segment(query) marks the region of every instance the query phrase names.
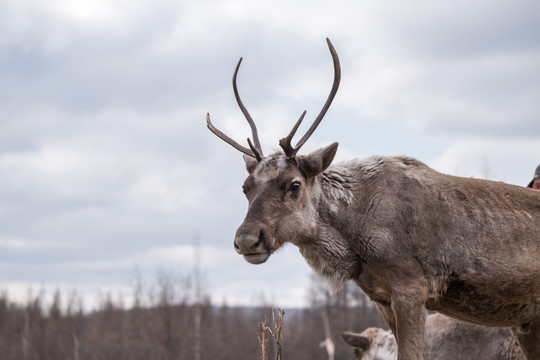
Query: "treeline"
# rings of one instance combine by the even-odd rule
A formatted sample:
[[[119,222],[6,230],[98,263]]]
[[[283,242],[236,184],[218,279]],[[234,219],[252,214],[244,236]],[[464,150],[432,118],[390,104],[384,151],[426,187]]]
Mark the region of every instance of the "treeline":
[[[11,302],[6,292],[0,295],[0,359],[5,360],[188,360],[218,359],[223,360],[260,360],[259,331],[258,324],[272,316],[271,306],[246,307],[212,306],[206,294],[200,294],[194,299],[192,288],[188,283],[162,277],[154,289],[145,294],[136,288],[134,303],[127,308],[121,301],[113,301],[111,296],[105,296],[98,308],[89,312],[83,311],[80,299],[74,294],[66,296],[56,291],[50,304],[45,304],[43,292],[30,298],[25,304]],[[325,338],[325,319],[336,347],[335,359],[353,359],[352,351],[340,340],[339,332],[346,330],[360,331],[369,326],[385,326],[374,307],[361,292],[351,285],[335,293],[330,293],[315,280],[309,296],[310,307],[303,309],[286,309],[283,326],[282,360],[301,360],[328,359],[325,349],[319,345]],[[276,350],[269,346],[270,359]]]

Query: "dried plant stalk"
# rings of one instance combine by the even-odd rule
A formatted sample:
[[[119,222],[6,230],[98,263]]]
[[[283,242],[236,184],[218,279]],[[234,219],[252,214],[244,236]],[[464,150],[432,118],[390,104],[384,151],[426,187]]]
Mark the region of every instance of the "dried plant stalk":
[[[282,348],[282,342],[283,338],[282,333],[282,328],[284,316],[285,313],[284,310],[278,308],[277,310],[279,313],[279,319],[277,323],[276,324],[275,317],[276,310],[273,307],[272,312],[272,320],[273,330],[271,333],[273,337],[277,347],[276,360],[281,360]]]
[[[269,329],[266,325],[266,319],[262,322],[258,324],[259,329],[262,335],[258,336],[259,343],[261,350],[261,360],[266,360],[268,359],[267,355],[267,351],[268,341],[266,336],[266,332],[270,330]]]
[[[263,322],[258,324],[259,329],[261,334],[258,338],[261,351],[261,360],[268,360],[268,354],[267,350],[268,346],[268,339],[266,333],[268,332],[272,337],[276,345],[276,360],[281,360],[282,354],[282,342],[283,338],[282,331],[283,322],[285,311],[278,308],[277,311],[279,314],[279,318],[277,322],[275,317],[276,309],[272,307],[272,320],[271,327],[267,326],[267,321],[266,316]]]

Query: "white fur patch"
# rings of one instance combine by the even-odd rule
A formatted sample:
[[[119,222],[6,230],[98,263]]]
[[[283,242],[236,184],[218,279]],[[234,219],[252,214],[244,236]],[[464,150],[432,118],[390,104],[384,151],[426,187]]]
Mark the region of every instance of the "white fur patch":
[[[285,156],[279,156],[277,159],[276,166],[277,164],[278,168],[282,168],[283,169],[287,167],[287,160]]]
[[[263,183],[269,181],[277,175],[281,169],[285,169],[288,166],[286,157],[283,155],[279,155],[274,157],[274,156],[263,158],[258,165],[256,169],[257,179],[263,182]]]
[[[369,348],[369,351],[364,354],[362,360],[397,360],[397,344],[395,339],[393,335],[390,331],[382,331],[374,338],[372,338],[372,342]]]

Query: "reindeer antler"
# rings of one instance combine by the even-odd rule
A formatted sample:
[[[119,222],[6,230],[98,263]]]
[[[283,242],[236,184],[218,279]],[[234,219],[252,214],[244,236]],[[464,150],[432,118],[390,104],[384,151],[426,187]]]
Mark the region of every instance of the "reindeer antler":
[[[323,107],[311,126],[306,133],[293,148],[291,144],[291,141],[306,113],[305,110],[287,137],[280,139],[279,143],[287,157],[294,157],[300,149],[313,133],[323,118],[330,106],[336,94],[339,87],[341,75],[341,70],[338,55],[330,40],[326,39],[333,60],[334,68],[334,79],[331,91]]]
[[[248,137],[248,142],[258,161],[260,161],[264,155],[263,154],[260,142],[258,136],[257,128],[252,118],[241,100],[237,87],[236,82],[237,74],[241,64],[243,58],[240,58],[233,75],[233,88],[235,96],[237,103],[248,122],[251,128],[254,143],[255,147],[251,144]]]
[[[259,161],[263,158],[253,146],[249,138],[247,138],[250,149],[249,149],[237,143],[236,141],[229,137],[214,126],[211,122],[209,113],[207,113],[206,118],[207,123],[207,127],[217,136],[238,150],[245,154],[249,156],[254,157]]]
[[[294,157],[299,150],[309,138],[315,130],[323,118],[330,106],[337,92],[339,85],[341,76],[341,72],[339,60],[337,53],[329,39],[327,38],[327,43],[333,59],[334,67],[334,80],[332,88],[326,102],[315,120],[304,136],[300,140],[295,147],[292,148],[291,141],[302,121],[307,111],[304,111],[296,123],[287,137],[280,139],[279,143],[284,151],[286,156],[290,157]],[[258,135],[257,129],[255,123],[241,100],[237,87],[236,82],[237,75],[242,61],[241,57],[234,71],[232,82],[234,92],[237,103],[248,122],[252,130],[253,144],[249,138],[247,138],[249,149],[239,144],[234,140],[213,126],[211,122],[209,112],[206,117],[207,126],[214,134],[238,150],[247,155],[256,158],[259,162],[264,157]]]
[[[241,100],[236,83],[237,74],[242,61],[241,57],[234,71],[232,83],[235,97],[240,108],[247,120],[251,128],[254,144],[253,144],[249,138],[247,139],[250,149],[247,148],[239,144],[235,141],[213,126],[211,122],[209,113],[207,113],[207,127],[217,136],[238,150],[247,155],[256,158],[259,162],[264,157],[260,143],[256,126],[252,118]]]

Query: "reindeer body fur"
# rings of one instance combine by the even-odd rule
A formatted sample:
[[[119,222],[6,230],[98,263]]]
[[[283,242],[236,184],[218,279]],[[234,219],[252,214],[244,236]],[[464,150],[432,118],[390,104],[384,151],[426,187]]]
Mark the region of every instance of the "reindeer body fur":
[[[383,286],[398,281],[407,283],[415,289],[422,288],[426,293],[426,307],[489,326],[520,326],[538,315],[540,308],[535,307],[540,301],[540,194],[525,188],[485,180],[461,178],[438,173],[417,160],[403,157],[375,157],[364,161],[356,161],[329,167],[319,178],[321,185],[316,238],[299,246],[301,252],[313,269],[330,280],[335,285],[349,279],[354,281],[377,302],[383,305],[392,304],[393,286]]]

